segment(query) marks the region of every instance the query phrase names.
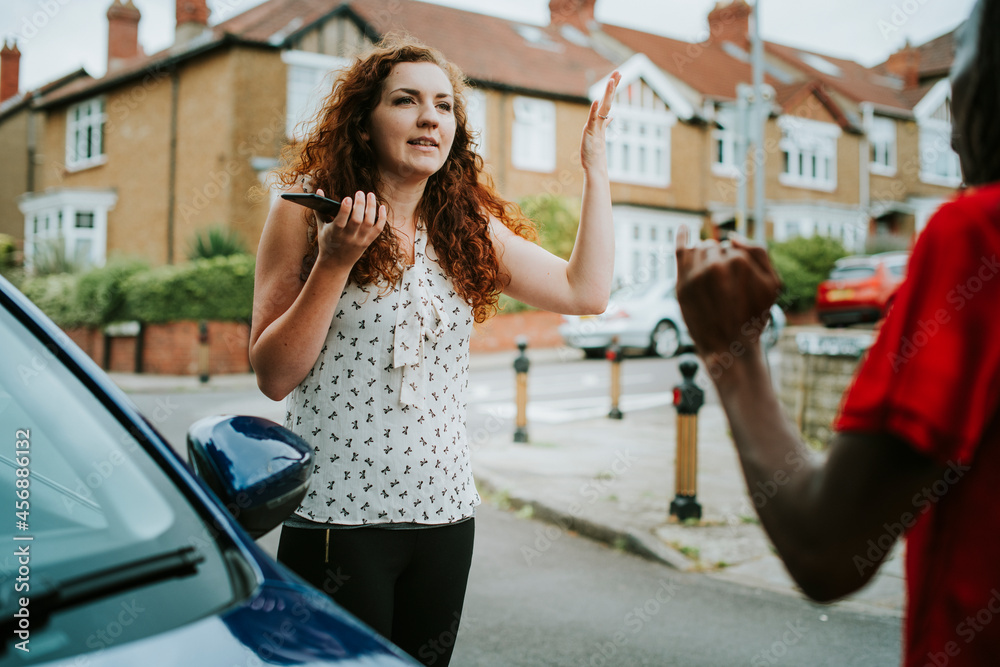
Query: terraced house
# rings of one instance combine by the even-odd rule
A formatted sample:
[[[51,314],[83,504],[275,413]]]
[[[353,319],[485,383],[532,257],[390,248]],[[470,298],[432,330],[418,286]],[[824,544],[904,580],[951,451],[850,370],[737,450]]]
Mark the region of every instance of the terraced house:
[[[114,255],[141,256],[154,263],[180,262],[196,232],[219,223],[237,231],[254,249],[269,206],[268,196],[247,197],[277,163],[282,145],[301,136],[335,70],[386,33],[402,29],[442,51],[470,77],[470,118],[479,133],[479,148],[504,196],[512,199],[542,193],[578,198],[582,188],[578,138],[590,104],[615,68],[624,74],[608,137],[620,281],[671,277],[674,236],[682,224],[712,235],[737,227],[742,210],[752,210],[752,178],[764,178],[766,236],[779,240],[811,234],[834,235],[856,250],[878,234],[909,242],[936,207],[960,184],[957,158],[950,148],[949,84],[952,32],[921,46],[906,46],[877,68],[769,42],[765,47],[766,118],[763,166],[742,160],[741,90],[751,79],[748,33],[751,8],[744,0],[718,3],[706,20],[705,39],[694,44],[595,21],[595,0],[549,0],[550,24],[531,25],[413,0],[270,0],[212,26],[205,0],[177,0],[175,44],[159,53],[145,55],[136,37],[141,14],[131,1],[114,0],[108,10],[108,71],[98,80],[81,73],[31,93],[17,93],[16,68],[3,59],[2,76],[9,99],[0,103],[0,142],[22,155],[6,164],[1,201],[18,203],[0,210],[0,229],[21,238],[28,263],[40,243],[55,240],[82,262],[99,265]]]

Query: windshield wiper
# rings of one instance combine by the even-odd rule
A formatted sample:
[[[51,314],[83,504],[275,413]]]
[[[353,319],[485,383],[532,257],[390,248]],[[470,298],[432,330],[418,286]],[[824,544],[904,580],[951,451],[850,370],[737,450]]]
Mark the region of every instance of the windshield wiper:
[[[187,577],[197,573],[197,566],[206,559],[192,546],[186,546],[175,550],[115,565],[62,580],[45,580],[37,586],[33,580],[29,608],[32,629],[41,629],[55,612],[106,597],[122,591],[145,586],[169,579]],[[13,616],[18,607],[17,597],[0,600],[0,631],[4,636],[3,647],[14,637],[18,619]]]

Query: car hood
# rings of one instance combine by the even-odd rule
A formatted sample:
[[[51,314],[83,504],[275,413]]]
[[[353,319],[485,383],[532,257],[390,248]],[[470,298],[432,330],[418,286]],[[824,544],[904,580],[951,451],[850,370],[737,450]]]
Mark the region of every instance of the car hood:
[[[86,664],[90,667],[129,667],[151,663],[189,667],[218,667],[222,665],[301,665],[311,667],[335,665],[342,667],[410,667],[417,664],[387,642],[377,637],[324,596],[292,583],[268,581],[237,606],[168,632],[116,646],[95,646],[95,652],[45,664],[53,666]]]

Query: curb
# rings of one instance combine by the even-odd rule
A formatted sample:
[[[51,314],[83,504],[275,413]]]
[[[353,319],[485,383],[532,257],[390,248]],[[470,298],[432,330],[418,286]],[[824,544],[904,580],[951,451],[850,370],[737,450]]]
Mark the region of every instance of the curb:
[[[544,504],[509,488],[500,488],[490,480],[477,473],[475,480],[480,493],[490,496],[504,496],[512,509],[519,510],[525,507],[530,507],[532,511],[532,518],[552,524],[565,531],[572,531],[587,538],[633,554],[668,566],[679,571],[692,572],[699,569],[697,564],[678,551],[667,545],[654,536],[617,529],[590,521]]]

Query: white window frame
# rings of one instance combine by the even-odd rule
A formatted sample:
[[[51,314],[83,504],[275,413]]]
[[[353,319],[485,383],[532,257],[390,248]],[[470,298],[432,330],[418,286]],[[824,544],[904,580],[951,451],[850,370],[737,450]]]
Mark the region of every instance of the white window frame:
[[[920,180],[926,183],[948,187],[957,187],[963,182],[959,157],[951,147],[952,127],[950,122],[932,118],[928,118],[918,121],[920,161]]]
[[[737,145],[737,110],[732,107],[719,106],[716,111],[715,118],[716,125],[712,132],[712,170],[716,175],[728,177],[739,176],[739,166],[736,159]]]
[[[671,130],[677,121],[677,117],[651,87],[639,78],[631,83],[619,88],[613,107],[615,120],[606,130],[609,177],[611,181],[658,187],[668,187],[671,181]]]
[[[286,137],[292,140],[301,141],[311,132],[315,118],[328,94],[338,71],[349,64],[348,59],[327,55],[301,51],[283,51],[281,60],[287,65],[286,78]]]
[[[961,165],[958,156],[951,147],[952,129],[952,122],[950,110],[951,92],[950,80],[944,79],[935,84],[914,108],[914,115],[917,119],[919,138],[920,172],[920,180],[925,183],[947,187],[958,187],[962,181]]]
[[[687,226],[690,236],[697,236],[702,227],[702,216],[621,204],[613,206],[613,217],[615,221],[615,276],[614,281],[615,285],[639,284],[654,281],[665,281],[672,282],[676,280],[675,240],[680,227]]]
[[[107,160],[105,148],[105,130],[107,118],[105,99],[102,95],[71,106],[67,109],[67,117],[65,155],[65,162],[68,170],[77,171],[104,164]]]
[[[63,252],[83,268],[103,266],[106,262],[108,213],[116,204],[119,195],[111,191],[72,189],[63,189],[35,195],[24,195],[19,202],[19,207],[24,217],[24,254],[26,266],[31,269],[39,243],[61,243]],[[78,215],[92,215],[91,227],[76,227]],[[79,247],[87,247],[88,251],[84,257],[76,257]]]
[[[784,242],[796,237],[810,238],[817,235],[840,240],[849,251],[859,252],[863,250],[867,232],[867,215],[859,217],[856,207],[827,204],[786,204],[770,207],[769,212],[774,232],[774,242]]]
[[[891,118],[878,116],[873,118],[868,138],[870,148],[869,161],[869,169],[871,173],[886,176],[895,176],[897,171],[897,136],[896,121]]]
[[[487,120],[486,105],[486,95],[484,91],[479,89],[469,88],[465,92],[467,122],[474,148],[476,153],[485,158],[487,154],[487,137],[486,130]]]
[[[787,154],[787,172],[783,166],[778,181],[786,186],[830,192],[837,190],[837,141],[842,132],[839,125],[787,115],[778,118],[778,124],[782,131],[782,138],[779,144],[781,151]]]
[[[549,100],[516,95],[513,99],[514,119],[512,131],[511,159],[513,167],[528,171],[547,173],[554,172],[556,165],[556,104]]]

